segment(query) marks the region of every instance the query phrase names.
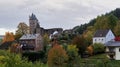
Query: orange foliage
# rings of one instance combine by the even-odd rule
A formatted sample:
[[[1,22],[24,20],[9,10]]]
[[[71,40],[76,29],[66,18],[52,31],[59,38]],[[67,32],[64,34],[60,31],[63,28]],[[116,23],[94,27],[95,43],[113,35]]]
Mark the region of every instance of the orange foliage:
[[[68,57],[65,50],[59,45],[54,45],[53,48],[50,49],[48,55],[48,63],[49,67],[52,67],[56,65],[59,66],[63,65],[65,62],[66,60],[67,62]]]
[[[14,37],[13,33],[7,32],[6,31],[5,36],[3,39],[3,43],[4,42],[14,41],[15,40]]]
[[[87,47],[87,50],[90,55],[94,54],[93,53],[93,47],[90,45],[91,46]]]

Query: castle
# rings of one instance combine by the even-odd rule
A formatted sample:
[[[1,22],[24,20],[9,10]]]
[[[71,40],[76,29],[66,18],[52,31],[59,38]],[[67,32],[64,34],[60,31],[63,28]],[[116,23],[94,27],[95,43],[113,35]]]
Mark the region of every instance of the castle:
[[[40,28],[39,22],[35,15],[34,16],[33,12],[31,16],[29,16],[29,22],[30,30],[30,34],[38,34],[38,33],[42,35],[46,34],[45,33],[49,35],[54,33],[56,30],[58,33],[62,33],[63,29],[61,28],[55,28],[49,29],[45,29],[41,27]]]
[[[39,22],[35,15],[33,13],[30,17],[29,15],[29,28],[30,26],[29,32],[31,33],[27,34],[24,34],[20,39],[20,45],[22,46],[22,50],[27,50],[27,51],[31,50],[29,51],[33,50],[34,51],[38,51],[42,50],[44,45],[43,44],[43,35],[46,34],[50,35],[57,31],[58,33],[59,34],[63,32],[63,29],[61,28],[55,28],[49,29],[45,29],[41,27],[40,28]]]

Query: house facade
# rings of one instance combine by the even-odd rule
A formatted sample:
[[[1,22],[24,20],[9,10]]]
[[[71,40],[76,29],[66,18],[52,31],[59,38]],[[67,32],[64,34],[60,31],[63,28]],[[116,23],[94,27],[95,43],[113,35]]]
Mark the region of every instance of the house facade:
[[[42,40],[42,38],[40,34],[26,34],[22,36],[19,41],[20,41],[20,44],[23,48],[23,49],[26,48],[26,50],[30,50],[39,51],[43,49]],[[23,46],[24,46],[25,47],[23,47]]]
[[[106,51],[108,58],[118,60],[120,60],[120,41],[107,41],[109,42],[105,43],[106,49]]]
[[[94,35],[93,38],[93,44],[96,43],[100,43],[104,44],[109,41],[110,41],[115,38],[115,36],[111,30],[97,30]]]

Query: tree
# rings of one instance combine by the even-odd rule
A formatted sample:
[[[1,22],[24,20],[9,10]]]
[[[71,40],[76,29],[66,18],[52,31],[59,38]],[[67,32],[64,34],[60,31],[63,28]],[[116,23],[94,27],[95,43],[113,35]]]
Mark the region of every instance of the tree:
[[[25,34],[29,33],[29,29],[28,25],[23,22],[20,22],[18,26],[17,25],[18,30],[17,28],[15,35],[15,39],[19,39],[23,34]]]
[[[116,25],[114,29],[114,32],[116,36],[120,36],[120,20]]]
[[[87,47],[87,50],[90,55],[93,55],[93,49],[92,45],[91,45]]]
[[[94,55],[95,54],[101,53],[105,52],[105,48],[103,44],[99,43],[97,43],[93,44]]]
[[[4,38],[3,37],[3,42],[5,42],[14,41],[14,39],[15,41],[14,36],[12,32],[6,32]]]
[[[43,44],[44,46],[49,45],[50,41],[48,34],[45,34],[43,37]]]
[[[75,37],[74,38],[72,42],[72,44],[75,44],[76,45],[78,49],[78,53],[82,55],[85,51],[87,46],[85,42],[85,40],[83,36],[79,36],[79,35]]]
[[[68,57],[68,61],[69,67],[73,67],[74,64],[77,64],[79,55],[78,54],[78,47],[77,49],[76,45],[68,45],[67,50]]]
[[[48,65],[49,67],[53,67],[57,66],[58,67],[62,67],[67,60],[68,57],[65,50],[59,45],[54,45],[53,48],[50,49],[48,53]]]
[[[85,32],[83,33],[83,37],[84,37],[87,44],[88,45],[92,44],[92,39],[94,32],[93,26],[89,26]]]

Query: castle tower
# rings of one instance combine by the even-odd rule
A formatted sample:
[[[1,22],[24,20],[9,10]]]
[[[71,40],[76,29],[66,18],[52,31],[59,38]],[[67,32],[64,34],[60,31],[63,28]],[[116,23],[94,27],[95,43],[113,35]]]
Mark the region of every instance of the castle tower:
[[[38,20],[34,14],[32,13],[31,17],[30,15],[29,18],[29,22],[30,30],[30,34],[33,34],[40,33],[40,26],[38,22]]]

